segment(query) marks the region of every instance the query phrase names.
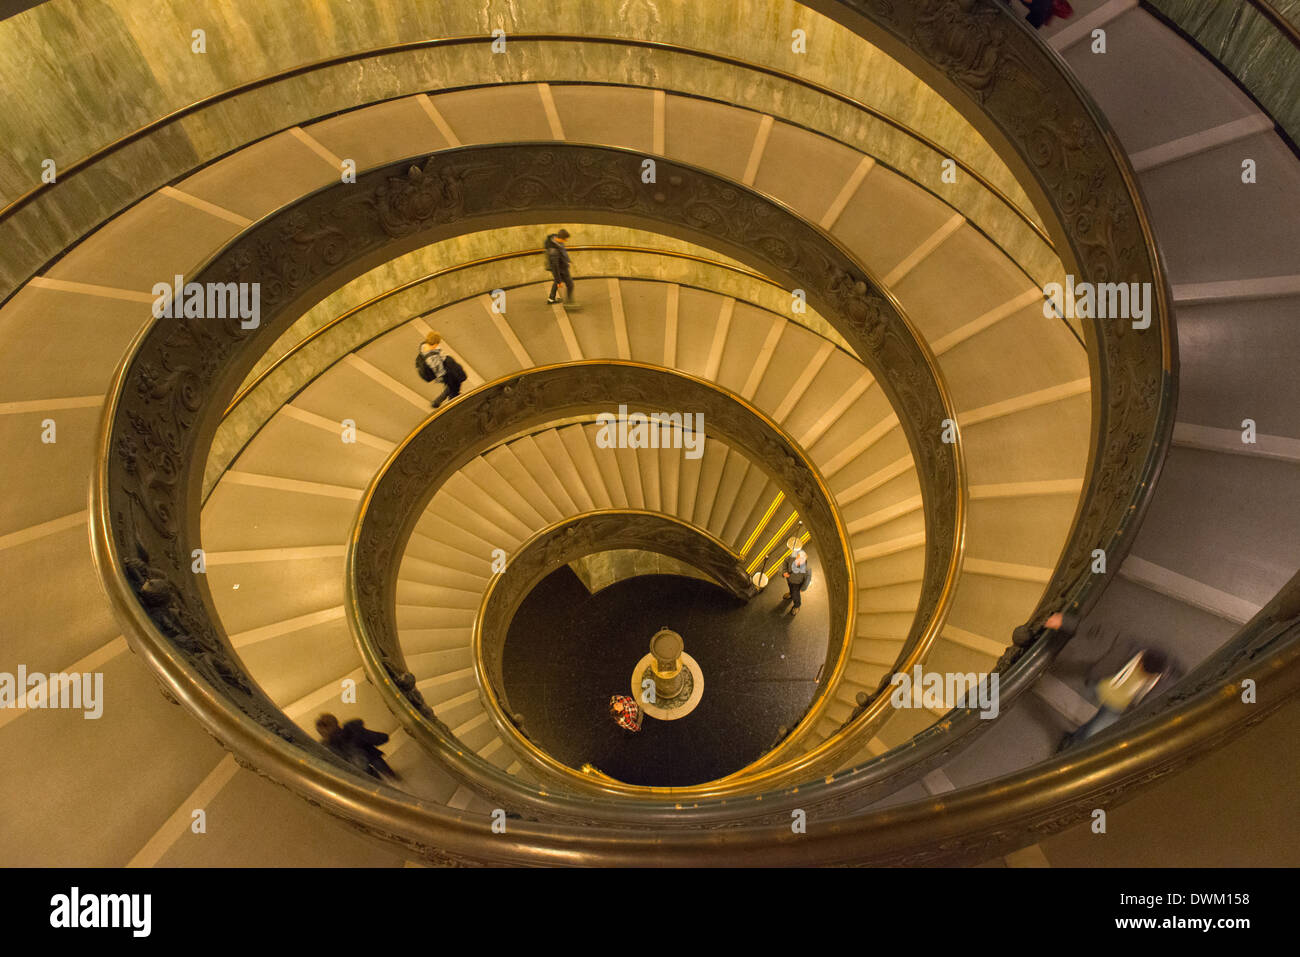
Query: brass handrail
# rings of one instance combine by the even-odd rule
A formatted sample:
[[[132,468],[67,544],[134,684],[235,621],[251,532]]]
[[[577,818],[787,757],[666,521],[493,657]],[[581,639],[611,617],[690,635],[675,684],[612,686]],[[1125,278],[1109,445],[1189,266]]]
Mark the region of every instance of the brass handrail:
[[[932,506],[926,511],[926,573],[916,615],[904,649],[903,663],[909,667],[920,661],[937,640],[951,602],[964,546],[965,481],[960,442],[936,444],[917,436],[913,421],[951,422],[956,430],[956,416],[934,357],[924,340],[911,329],[892,293],[885,288],[874,293],[867,279],[856,281],[842,267],[829,265],[837,255],[849,259],[828,236],[790,219],[776,243],[786,256],[791,253],[796,232],[805,232],[806,259],[824,269],[820,281],[827,297],[821,314],[846,337],[872,372],[889,400],[904,413],[900,418],[920,474],[923,498]],[[887,717],[879,705],[847,733],[819,742],[811,756],[802,762],[818,761],[830,766],[851,752],[854,740]],[[818,719],[831,701],[823,696],[800,724],[764,761],[774,764],[801,745],[802,739],[815,731]],[[672,164],[664,175],[686,193],[692,216],[703,207],[702,200],[683,184],[684,176],[670,173],[690,169]],[[617,154],[627,151],[571,147],[574,156]],[[830,674],[836,679],[847,663],[848,646]],[[892,334],[881,319],[891,315],[901,328]],[[480,148],[484,155],[494,156],[507,147],[495,146]],[[734,203],[739,187],[727,187],[725,201]],[[548,159],[554,154],[531,146],[510,148],[538,152]],[[781,204],[765,198],[761,201],[793,217]],[[810,289],[814,273],[804,271],[801,282]],[[664,193],[654,194],[656,211],[666,200]],[[896,380],[905,384],[901,393],[894,394]],[[691,173],[711,183],[711,174]],[[738,248],[735,253],[743,258],[748,251]],[[760,222],[771,222],[766,212]]]
[[[547,567],[520,580],[516,571],[509,594],[502,595],[503,575],[494,576],[483,593],[472,629],[471,655],[482,699],[499,734],[534,768],[551,780],[579,791],[589,790],[592,773],[582,768],[575,769],[554,758],[522,732],[509,715],[499,660],[493,665],[489,660],[484,645],[490,631],[493,643],[503,643],[511,621],[521,602],[552,569]],[[540,530],[517,548],[507,563],[507,568],[517,567],[520,559],[537,549],[543,548],[568,526],[588,519],[610,515],[651,515],[688,527],[693,535],[699,536],[713,552],[729,556],[740,582],[729,582],[716,570],[711,573],[713,580],[733,593],[749,599],[757,592],[738,553],[704,530],[661,514],[627,509],[599,509],[574,515]],[[671,795],[676,802],[691,797],[689,789],[678,787],[628,785],[605,774],[596,774],[600,792],[613,795],[642,793]],[[714,788],[718,782],[743,776],[754,766],[752,762],[712,782],[705,782],[700,788]],[[833,695],[838,685],[820,681],[814,698]],[[634,546],[653,551],[665,551],[662,544],[651,540]],[[609,545],[602,542],[600,549],[629,547],[620,543]],[[581,556],[566,550],[564,562]],[[747,585],[743,595],[737,585],[741,583]],[[431,753],[437,756],[440,749],[435,745]]]
[[[527,259],[541,250],[519,250],[458,264],[416,278],[384,291],[343,312],[298,342],[241,389],[225,410],[226,417],[274,371],[319,337],[374,304],[418,285],[471,267],[514,259]],[[864,712],[858,712],[836,732],[819,741],[799,759],[799,767],[822,769],[828,763],[833,764],[852,748],[852,742],[867,738],[889,718],[887,697],[880,697]],[[710,264],[779,288],[780,284],[758,273],[694,254],[613,244],[595,244],[573,247],[574,251],[606,250],[648,253]],[[932,625],[901,653],[895,670],[905,672],[924,660],[938,638],[943,619],[922,602],[918,602],[918,613],[932,621]],[[959,438],[954,443],[961,493],[956,521],[959,531],[957,548],[948,573],[950,580],[955,580],[964,553],[965,539],[964,535],[966,500],[962,444]],[[800,723],[797,734],[790,734],[770,753],[728,777],[739,778],[758,768],[777,763],[816,722],[809,721]],[[830,702],[837,687],[829,684],[817,698],[819,715]],[[945,385],[940,378],[938,384],[946,403],[950,404]],[[445,301],[438,308],[445,308],[454,303]],[[927,347],[928,362],[935,362]],[[764,558],[761,554],[754,558],[755,564]],[[667,281],[648,277],[645,281]],[[604,278],[598,273],[590,278]]]
[[[1148,281],[1155,298],[1151,328],[1136,331],[1125,321],[1107,323],[1094,317],[1087,327],[1093,387],[1093,436],[1085,486],[1069,538],[1033,619],[1040,622],[1050,612],[1067,606],[1082,614],[1090,609],[1116,571],[1146,508],[1172,436],[1177,370],[1172,296],[1150,218],[1139,199],[1142,193],[1128,156],[1112,128],[1073,74],[1042,44],[1036,32],[999,2],[980,0],[957,16],[943,0],[924,0],[878,9],[866,0],[804,0],[811,7],[868,37],[938,87],[954,93],[950,100],[1010,155],[1019,156],[1057,218],[1053,226],[1067,238],[1056,247],[1068,272],[1100,275],[1100,281]],[[1066,132],[1070,122],[1095,130],[1096,141]],[[1106,552],[1106,572],[1091,572],[1095,549]],[[1117,487],[1133,490],[1124,500],[1110,494]],[[1013,661],[1024,649],[1010,649]]]
[[[569,516],[540,530],[518,546],[507,560],[506,569],[518,568],[530,554],[545,548],[569,529],[610,516],[650,517],[659,522],[689,530],[690,536],[699,539],[702,553],[726,557],[725,567],[720,560],[697,562],[682,551],[668,551],[663,540],[648,539],[631,546],[672,555],[707,573],[718,584],[740,597],[751,598],[756,592],[737,553],[706,530],[663,513],[631,509],[597,509]],[[588,783],[591,773],[575,769],[555,759],[522,732],[508,714],[499,656],[490,662],[484,646],[490,609],[501,602],[498,586],[506,576],[494,575],[483,593],[472,631],[471,656],[481,696],[494,726],[513,749],[538,771],[561,784]],[[574,548],[564,541],[564,550],[538,569],[530,569],[526,581],[521,582],[518,570],[511,576],[514,583],[508,605],[494,617],[508,628],[519,602],[559,562],[566,562],[590,553],[590,546],[584,541]],[[626,547],[623,532],[600,528],[598,549]],[[607,793],[618,793],[619,788],[634,788],[603,774],[595,779],[614,786]],[[499,627],[491,637],[493,644],[504,644],[507,635]],[[606,544],[607,534],[615,544]]]
[[[738,186],[686,166],[664,163],[660,171],[667,180],[653,195],[640,189],[638,154],[612,149],[528,144],[469,148],[436,154],[419,170],[402,165],[364,173],[355,185],[328,188],[254,227],[195,275],[195,280],[250,281],[268,267],[245,252],[266,231],[280,232],[284,222],[330,221],[331,229],[280,247],[272,270],[296,280],[264,287],[261,328],[249,334],[233,318],[220,325],[154,323],[135,345],[128,371],[143,387],[121,393],[104,437],[114,506],[111,538],[127,563],[139,556],[130,584],[144,595],[166,594],[165,607],[153,609],[165,643],[176,642],[197,669],[196,680],[213,684],[236,706],[279,735],[302,744],[303,738],[248,680],[214,619],[202,577],[189,574],[189,542],[194,540],[195,453],[215,428],[221,409],[203,401],[234,392],[257,354],[256,343],[274,341],[305,302],[314,302],[343,277],[464,228],[466,203],[483,226],[569,218],[566,202],[601,221],[603,205],[609,204],[623,222],[646,225],[695,241],[702,239],[744,260],[766,263],[787,282],[797,274],[809,300],[867,359],[883,392],[922,422],[953,417],[916,335],[884,292],[877,292],[836,245],[778,206]],[[946,602],[953,515],[944,505],[958,476],[952,447],[916,445],[913,453],[928,463],[922,492],[933,506],[927,513],[927,574],[939,591],[936,608]],[[792,454],[775,447],[764,459],[777,468]],[[850,619],[853,590],[831,613]],[[847,566],[824,565],[824,575],[852,578]],[[830,681],[842,669],[848,645],[841,643]],[[543,169],[551,186],[540,192],[533,187]],[[820,535],[825,543],[844,537],[826,526]],[[527,206],[545,196],[545,208],[530,210]],[[922,619],[913,630],[935,627]],[[165,567],[184,569],[171,578]]]
[[[1134,219],[1151,270],[1160,361],[1159,377],[1124,382],[1117,396],[1108,365],[1123,355],[1119,342],[1141,355],[1130,329],[1107,329],[1095,318],[1090,329],[1089,348],[1093,385],[1093,440],[1086,472],[1088,479],[1060,559],[1031,620],[1041,623],[1051,611],[1069,609],[1083,615],[1095,604],[1129,549],[1133,532],[1143,516],[1172,438],[1177,368],[1171,294],[1151,223],[1143,207],[1137,203]],[[1145,459],[1124,464],[1135,489],[1122,512],[1113,503],[1107,513],[1097,499],[1102,480],[1113,485],[1114,476],[1100,466],[1106,452],[1113,456],[1119,443],[1102,448],[1112,432],[1122,434],[1125,425],[1133,436],[1126,444],[1147,449]],[[1141,195],[1136,178],[1118,138],[1074,77],[1047,57],[1063,86],[1074,94],[1086,116],[1099,130],[1127,198]],[[1052,641],[1021,665],[1027,647],[1010,646],[996,665],[1004,702],[1010,703],[1027,676],[1037,677],[1049,664],[1059,645]],[[905,9],[872,12],[868,15],[895,38],[915,36],[918,27],[942,31],[951,26],[939,14],[936,0],[929,0]],[[980,51],[979,60],[959,69],[946,62],[946,80],[988,109],[987,82],[993,77],[996,58],[986,56],[987,47],[977,43],[962,52]],[[968,27],[985,41],[992,33],[998,43],[1036,35],[1023,23],[995,5],[970,11]],[[810,5],[852,27],[854,17],[864,15],[862,0],[811,0]],[[952,742],[983,730],[984,724],[961,720],[954,711],[930,729]],[[866,709],[852,713],[842,728],[860,727],[868,721],[878,724],[886,716],[884,682]],[[1057,207],[1064,187],[1071,206],[1078,206],[1084,195],[1072,192],[1084,176],[1077,170],[1072,179],[1058,180],[1052,206]],[[1034,128],[1022,121],[999,127],[1001,135],[1033,141]],[[1105,572],[1094,573],[1090,565],[1098,550],[1085,547],[1090,536],[1107,557]],[[1094,244],[1089,255],[1112,259],[1115,255]],[[1135,442],[1134,426],[1151,437],[1146,442]],[[1109,521],[1114,531],[1097,539],[1096,527],[1106,528]],[[1156,408],[1144,427],[1142,406]],[[1010,112],[1024,112],[1026,105],[1009,104]],[[1104,403],[1117,397],[1124,399],[1109,410]],[[1102,354],[1097,345],[1109,338],[1109,348]],[[1037,69],[1035,83],[1048,75]],[[909,762],[915,771],[922,762]],[[888,764],[889,755],[876,760]]]
[[[1142,706],[1140,727],[1129,721],[1069,755],[974,788],[886,810],[813,822],[803,840],[791,840],[788,820],[761,827],[716,829],[703,835],[652,834],[605,827],[586,821],[573,826],[525,821],[512,823],[508,835],[494,834],[487,819],[456,812],[358,777],[318,746],[305,751],[275,735],[267,735],[246,716],[197,691],[178,658],[163,653],[163,643],[139,640],[156,629],[125,579],[114,571],[104,472],[92,483],[92,551],[117,612],[133,624],[126,635],[166,683],[166,689],[221,737],[247,737],[244,758],[292,790],[331,809],[347,806],[346,818],[377,837],[401,840],[408,850],[431,862],[710,866],[744,864],[880,863],[976,863],[1084,818],[1098,803],[1109,802],[1184,765],[1230,736],[1264,719],[1300,691],[1300,573],[1230,642],[1168,695]],[[1245,708],[1240,704],[1238,682],[1243,675],[1258,683],[1260,704]],[[111,421],[129,363],[124,361],[116,374],[103,420]],[[820,784],[806,785],[803,796],[816,807]],[[743,810],[741,801],[731,807],[732,819]]]
[[[1295,48],[1300,49],[1300,27],[1288,18],[1266,0],[1246,0],[1249,6],[1254,8],[1278,30]]]
[[[502,436],[623,401],[638,411],[654,411],[653,402],[665,402],[706,411],[706,428],[759,463],[798,508],[820,543],[823,572],[831,598],[830,638],[825,672],[808,710],[788,739],[816,723],[847,662],[855,624],[856,583],[847,532],[823,478],[804,452],[768,417],[739,396],[693,375],[627,360],[591,360],[535,367],[480,386],[430,417],[389,455],[362,496],[345,558],[346,613],[368,674],[402,724],[437,757],[448,747],[443,731],[392,676],[406,672],[396,621],[396,571],[410,536],[429,500],[468,459],[495,445]],[[570,791],[670,798],[675,801],[711,799],[754,791],[756,783],[774,787],[789,782],[790,770],[782,766],[755,775],[753,764],[717,782],[670,788],[608,783],[580,773],[525,745],[524,749],[549,775],[568,784]],[[518,734],[504,717],[497,695],[499,674],[479,674],[485,705],[502,731],[518,742]],[[489,764],[469,757],[462,764],[486,790],[494,785]],[[483,615],[476,617],[473,641],[476,669],[482,665]],[[497,626],[503,628],[513,608],[498,606]],[[496,581],[488,586],[480,607],[488,608]],[[517,582],[511,594],[522,599]]]
[[[521,823],[505,838],[490,834],[486,817],[473,828],[457,828],[465,819],[380,786],[366,787],[294,729],[278,729],[272,714],[252,725],[254,704],[235,676],[224,675],[221,648],[187,650],[175,625],[176,613],[188,610],[187,595],[145,614],[141,597],[184,587],[183,579],[166,579],[158,592],[154,577],[128,584],[110,567],[116,593],[128,606],[134,636],[148,647],[149,660],[211,729],[275,779],[384,838],[404,840],[428,855],[538,863],[774,863],[916,859],[978,853],[1020,838],[1026,821],[1088,813],[1099,780],[1122,791],[1210,746],[1215,736],[1239,729],[1274,706],[1273,701],[1247,714],[1217,690],[1183,702],[1171,721],[1154,721],[1156,733],[1100,743],[1086,753],[1091,763],[1048,762],[1007,780],[880,812],[844,818],[845,803],[827,805],[828,827],[795,837],[787,825],[639,836],[631,823],[622,828]],[[933,0],[887,5],[826,1],[858,30],[892,42],[892,48],[921,62],[938,84],[954,91],[1020,158],[1032,181],[1060,218],[1054,225],[1067,241],[1063,255],[1084,280],[1153,279],[1159,290],[1159,321],[1147,339],[1094,323],[1090,354],[1094,363],[1095,435],[1089,487],[1058,577],[1068,585],[1067,597],[1096,599],[1091,579],[1078,573],[1094,540],[1113,547],[1112,558],[1123,557],[1135,517],[1145,508],[1168,433],[1174,364],[1166,284],[1124,155],[1081,93],[1021,24],[997,3],[954,6]],[[1247,666],[1269,688],[1289,695],[1300,685],[1300,656],[1292,627]],[[116,447],[131,475],[128,492],[176,482],[156,453]],[[94,527],[113,555],[114,536],[129,531],[122,514],[106,507],[108,477],[101,474]],[[136,492],[157,535],[173,540],[177,513],[161,510],[148,491]],[[1040,142],[1041,128],[1072,124],[1101,131],[1101,149],[1089,139]],[[800,795],[814,798],[851,777],[838,782],[805,784]],[[1044,95],[1027,103],[1017,84],[1030,77]],[[156,535],[138,540],[147,572]],[[182,470],[192,438],[182,430],[177,451]],[[1238,656],[1254,632],[1244,633],[1229,651]],[[190,558],[166,547],[168,563]],[[1166,360],[1152,368],[1152,343]],[[124,475],[118,470],[112,487],[117,495]],[[118,405],[125,366],[111,404]],[[1080,181],[1093,184],[1083,195],[1075,190]],[[1101,475],[1119,486],[1102,488]],[[1176,725],[1180,735],[1160,735]]]
[[[484,264],[534,256],[539,250],[520,250],[459,264],[417,278],[385,291],[342,313],[298,342],[242,389],[226,408],[226,416],[273,371],[322,334],[379,301],[420,284],[463,269]],[[870,736],[887,718],[888,697],[876,699],[861,720],[816,743],[813,749],[799,758],[799,768],[825,763],[828,755],[834,760],[851,748],[850,742]],[[622,245],[597,244],[588,246],[571,247],[575,250],[609,250],[651,253],[707,263],[779,287],[774,280],[751,271],[692,254]],[[938,637],[938,627],[931,627],[900,656],[896,669],[905,672],[924,659]],[[797,739],[793,733],[769,754],[727,776],[728,780],[743,778],[753,770],[777,763],[780,756],[792,749],[785,743]],[[822,690],[814,699],[818,706],[816,715],[820,715],[839,686],[835,683],[824,684]],[[964,529],[965,483],[963,478],[961,485],[963,493],[959,501],[960,510],[956,522],[959,529]],[[960,567],[961,552],[964,548],[964,535],[959,535],[960,550],[953,560],[955,568]],[[500,712],[489,689],[487,693],[490,708],[495,716]],[[815,723],[810,720],[799,725],[800,734]],[[959,475],[962,471],[959,441],[954,444],[958,452]],[[513,726],[505,722],[506,733],[514,733]],[[770,510],[775,509],[781,498],[779,493]],[[837,675],[843,667],[836,667],[831,674]],[[920,613],[929,613],[926,607],[918,607]],[[758,563],[764,556],[760,553],[753,561]],[[476,635],[482,621],[476,619]],[[755,537],[761,530],[761,526],[754,531]]]

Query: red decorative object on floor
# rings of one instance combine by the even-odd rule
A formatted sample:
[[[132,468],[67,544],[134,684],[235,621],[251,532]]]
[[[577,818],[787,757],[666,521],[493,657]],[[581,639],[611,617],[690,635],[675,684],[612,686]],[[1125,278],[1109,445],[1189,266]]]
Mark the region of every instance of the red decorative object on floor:
[[[612,695],[610,701],[610,714],[623,729],[634,732],[639,732],[641,728],[641,717],[638,706],[630,696],[622,695]]]

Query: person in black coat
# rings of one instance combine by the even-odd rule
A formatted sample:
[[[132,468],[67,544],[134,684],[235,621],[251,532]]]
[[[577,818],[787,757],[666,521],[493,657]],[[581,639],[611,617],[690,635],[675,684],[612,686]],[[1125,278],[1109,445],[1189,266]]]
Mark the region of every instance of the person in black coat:
[[[548,268],[552,275],[553,281],[547,301],[550,305],[561,301],[558,297],[558,287],[562,284],[566,287],[566,301],[572,304],[574,287],[570,272],[570,261],[565,242],[569,236],[567,230],[561,229],[556,233],[548,234],[545,241]]]
[[[425,341],[420,348],[420,356],[433,376],[433,380],[438,382],[444,386],[442,394],[432,402],[432,408],[437,409],[444,402],[458,397],[465,378],[464,370],[450,357],[441,352],[442,341],[439,333],[432,331],[427,334]]]
[[[393,779],[399,779],[399,775],[389,766],[378,746],[386,743],[390,739],[387,734],[367,729],[361,719],[354,719],[341,726],[334,714],[324,713],[317,719],[316,728],[326,746],[332,751],[350,763],[377,778],[383,775]]]

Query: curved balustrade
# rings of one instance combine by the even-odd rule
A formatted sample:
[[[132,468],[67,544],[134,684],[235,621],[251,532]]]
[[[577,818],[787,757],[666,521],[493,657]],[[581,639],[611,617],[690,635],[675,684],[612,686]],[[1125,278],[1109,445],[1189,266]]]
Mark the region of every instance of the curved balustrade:
[[[626,829],[541,827],[525,822],[496,843],[485,827],[463,828],[459,817],[339,774],[336,762],[287,723],[244,679],[206,613],[202,590],[187,572],[196,517],[193,454],[212,429],[217,401],[230,393],[263,334],[249,336],[233,323],[200,332],[185,325],[147,330],[120,372],[105,422],[113,459],[93,490],[96,557],[131,636],[171,689],[219,736],[264,773],[373,832],[430,856],[527,862],[782,863],[953,860],[1018,842],[1084,815],[1105,783],[1111,795],[1142,784],[1262,717],[1300,683],[1300,652],[1294,619],[1261,643],[1257,621],[1217,658],[1230,679],[1246,671],[1274,693],[1270,704],[1244,714],[1222,684],[1192,694],[1174,712],[1145,721],[1119,750],[1103,740],[1074,756],[953,795],[844,820],[833,820],[853,799],[853,776],[803,789],[815,801],[821,787],[842,786],[844,802],[823,804],[829,824],[793,840],[787,824],[642,839]],[[1001,4],[925,0],[909,5],[824,2],[812,4],[871,37],[947,92],[1009,155],[1057,218],[1049,226],[1065,241],[1057,246],[1081,282],[1150,282],[1157,302],[1150,329],[1093,320],[1088,327],[1094,386],[1094,447],[1085,495],[1072,536],[1040,608],[1088,607],[1124,555],[1169,439],[1175,365],[1166,285],[1132,177],[1112,135],[1062,69]],[[678,166],[668,171],[668,188],[650,198],[599,162],[575,160],[583,151],[555,147],[546,185],[522,167],[488,173],[520,222],[552,219],[573,208],[537,200],[557,183],[615,203],[620,221],[664,221],[654,204],[672,205],[672,227],[801,284],[863,357],[908,357],[907,336],[889,325],[888,305],[822,246],[762,228],[745,193]],[[294,208],[289,234],[300,240],[291,253],[260,263],[238,242],[202,277],[269,282],[273,315],[310,300],[341,273],[436,235],[452,221],[493,215],[465,204],[468,180],[447,175],[449,164],[431,164],[418,175],[393,177],[386,189],[367,176],[331,219],[318,196]],[[914,444],[921,475],[957,488],[957,466],[927,443]],[[933,422],[943,398],[889,395],[912,422]],[[1014,669],[1050,653],[1041,643],[1028,654],[1013,648],[1003,660]],[[408,199],[439,197],[430,214],[412,216]],[[1092,574],[1093,552],[1106,551],[1108,572]],[[935,537],[945,556],[958,554],[951,538]],[[364,222],[372,236],[359,242],[348,231]],[[927,521],[937,510],[927,497]]]
[[[1051,210],[1048,226],[1067,272],[1088,283],[1144,283],[1154,303],[1148,327],[1136,328],[1129,321],[1091,317],[1086,327],[1093,384],[1093,447],[1085,490],[1072,532],[1034,618],[1066,605],[1083,613],[1093,605],[1129,548],[1172,436],[1177,367],[1171,296],[1149,219],[1139,200],[1136,179],[1117,137],[1072,75],[1019,17],[997,0],[916,0],[910,3],[875,3],[868,0],[809,0],[807,5],[855,30],[905,64],[941,93],[997,147],[1041,209]],[[1097,549],[1106,554],[1105,572],[1093,572]]]
[[[278,730],[284,725],[258,693],[249,695],[216,627],[204,622],[210,609],[202,584],[188,571],[194,533],[182,537],[178,517],[193,521],[202,472],[191,461],[209,442],[225,402],[250,369],[257,355],[309,301],[373,264],[476,223],[553,221],[578,216],[648,225],[716,247],[806,291],[808,299],[861,355],[899,415],[918,467],[926,518],[925,580],[908,645],[923,650],[939,631],[958,560],[963,503],[957,445],[927,440],[925,424],[955,420],[926,349],[889,300],[858,275],[853,262],[818,231],[753,193],[688,167],[660,164],[661,185],[652,192],[640,181],[639,156],[622,151],[587,147],[492,146],[438,154],[421,168],[379,170],[316,194],[248,231],[190,281],[262,283],[262,324],[257,330],[243,330],[236,318],[203,326],[159,321],[143,334],[118,379],[141,383],[108,409],[107,443],[112,449],[107,487],[121,505],[110,505],[114,549],[152,565],[171,564],[174,590],[165,627],[182,618],[191,634],[204,633],[198,671],[219,685],[232,675],[236,698]]]
[[[1090,318],[1085,327],[1093,382],[1093,439],[1087,481],[1071,533],[1032,620],[1040,623],[1053,611],[1067,609],[1083,614],[1094,605],[1128,552],[1172,437],[1176,396],[1177,361],[1171,295],[1147,214],[1138,202],[1135,176],[1118,140],[1071,75],[1036,41],[1031,30],[995,1],[956,5],[948,0],[923,0],[907,5],[877,5],[858,0],[817,0],[809,5],[859,31],[943,91],[992,142],[1005,144],[1007,158],[1017,157],[1026,182],[1038,187],[1043,204],[1057,213],[1050,223],[1066,270],[1087,281],[1140,283],[1150,292],[1154,312],[1144,328],[1123,319]],[[997,664],[1002,689],[1015,689],[1051,663],[1036,657],[1016,668],[1027,647],[1011,646]],[[883,683],[873,701],[846,721],[844,729],[859,732],[879,726],[889,713]],[[958,720],[935,726],[949,743],[980,727],[979,721]],[[810,775],[832,769],[817,748],[805,757]],[[908,774],[910,780],[923,764],[917,763]]]
[[[676,410],[702,413],[706,432],[740,450],[767,472],[799,514],[817,542],[830,611],[827,665],[814,700],[824,704],[826,689],[834,686],[847,658],[855,595],[854,571],[846,533],[827,487],[806,455],[767,418],[739,398],[694,377],[624,361],[603,360],[541,367],[480,387],[436,414],[394,451],[363,496],[347,556],[347,609],[366,670],[413,736],[437,756],[448,747],[440,728],[430,735],[432,714],[413,688],[399,688],[393,676],[408,673],[397,630],[396,591],[400,561],[417,520],[443,483],[464,465],[505,438],[551,421],[626,406],[629,412],[651,413]],[[483,687],[489,697],[504,684],[497,655],[509,618],[499,603],[494,616],[476,624],[475,647],[485,650]],[[550,556],[525,550],[522,567],[508,566],[509,613],[526,594],[519,586],[535,584],[538,561],[545,567]],[[652,790],[684,799],[734,793],[736,789],[707,784],[696,787]],[[599,785],[573,771],[566,775],[575,787],[589,785],[613,793],[641,794],[653,789],[624,785]],[[815,705],[791,736],[815,722],[820,710]],[[567,770],[552,761],[551,770],[564,776]],[[607,517],[588,528],[613,522]],[[764,780],[781,780],[775,771]],[[753,790],[752,781],[738,785]]]
[[[1177,771],[1267,718],[1300,691],[1300,577],[1298,573],[1231,641],[1179,683],[1178,688],[1143,705],[1085,745],[1024,770],[929,801],[900,806],[870,815],[913,835],[913,842],[898,831],[884,838],[877,852],[855,862],[874,865],[919,864],[969,865],[982,862],[1090,819],[1096,807],[1120,804],[1127,795]],[[926,816],[942,808],[961,822],[960,830],[926,824]],[[1254,681],[1259,698],[1243,702],[1243,681]]]
[[[670,556],[705,574],[737,598],[748,600],[758,593],[739,555],[703,529],[668,515],[636,509],[601,509],[578,514],[537,533],[507,558],[506,573],[493,577],[482,599],[473,629],[472,654],[477,681],[487,701],[491,718],[499,730],[514,741],[516,751],[544,772],[563,778],[567,769],[529,739],[510,717],[512,710],[507,697],[502,662],[509,627],[524,600],[550,574],[571,562],[596,553],[627,548]]]
[[[483,597],[480,614],[476,618],[474,633],[475,660],[481,662],[481,685],[497,698],[505,712],[510,709],[505,697],[502,657],[507,628],[522,601],[548,574],[576,560],[598,552],[621,549],[635,549],[667,555],[707,574],[714,582],[738,598],[749,599],[758,593],[739,556],[706,531],[668,515],[634,509],[593,510],[567,519],[535,535],[506,560],[510,575],[496,577]]]

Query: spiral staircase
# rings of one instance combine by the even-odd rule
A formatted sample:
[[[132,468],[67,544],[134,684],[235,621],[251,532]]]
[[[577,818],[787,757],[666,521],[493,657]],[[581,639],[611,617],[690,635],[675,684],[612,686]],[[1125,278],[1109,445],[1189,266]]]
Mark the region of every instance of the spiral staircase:
[[[571,17],[516,10],[500,23],[466,5],[313,4],[309,31],[287,4],[190,12],[113,3],[73,20],[67,0],[49,0],[0,23],[0,62],[13,95],[4,156],[0,419],[9,436],[0,545],[9,627],[0,671],[104,673],[104,717],[87,722],[76,710],[0,709],[0,736],[18,774],[5,790],[4,864],[105,866],[504,864],[1107,863],[1120,855],[1078,836],[1093,808],[1133,806],[1172,783],[1190,804],[1228,757],[1296,724],[1300,435],[1290,372],[1300,358],[1300,166],[1266,69],[1238,63],[1243,36],[1288,69],[1300,51],[1285,10],[1245,2],[1238,35],[1173,3],[1077,2],[1075,18],[1033,34],[1000,3],[921,3],[888,12],[856,2],[755,0],[684,12],[678,3],[574,3]],[[826,650],[803,715],[759,759],[722,778],[685,787],[640,787],[551,759],[513,718],[496,672],[511,612],[544,572],[636,536],[642,519],[700,575],[755,603],[751,574],[774,571],[792,535],[810,544],[827,602],[810,617]],[[1091,716],[1087,685],[1120,636],[1166,652],[1178,669],[1166,688],[1093,744],[1056,755],[1059,738]],[[597,413],[674,399],[706,412],[704,450],[604,448]],[[262,325],[153,316],[154,285],[173,279],[260,282]],[[889,676],[912,670],[1000,675],[1001,713],[890,704]],[[1043,288],[1072,281],[1149,283],[1150,322],[1050,315]],[[314,740],[322,710],[389,733],[393,783],[361,776]],[[460,398],[434,412],[411,358],[432,329],[470,374]],[[539,236],[562,222],[571,232],[579,308],[546,303]],[[1293,837],[1215,861],[1295,863]],[[1283,794],[1295,769],[1260,770],[1253,792]],[[1062,608],[1082,616],[1073,638],[1042,628]],[[205,50],[174,44],[202,29]]]

